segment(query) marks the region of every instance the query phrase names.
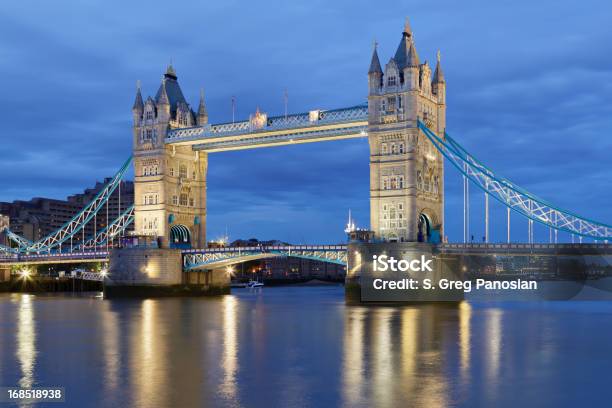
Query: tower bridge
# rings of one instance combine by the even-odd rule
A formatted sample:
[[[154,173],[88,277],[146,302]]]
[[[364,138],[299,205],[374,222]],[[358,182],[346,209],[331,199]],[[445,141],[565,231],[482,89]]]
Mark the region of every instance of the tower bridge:
[[[1,263],[32,262],[36,259],[75,259],[85,252],[108,254],[128,225],[135,223],[135,234],[154,238],[161,248],[181,249],[183,268],[194,270],[268,256],[297,256],[342,263],[347,261],[345,246],[311,248],[287,247],[264,250],[260,248],[219,250],[206,248],[207,190],[208,155],[228,151],[355,138],[367,138],[370,150],[370,228],[376,242],[421,242],[439,244],[444,238],[444,163],[451,163],[464,177],[464,244],[468,239],[467,187],[470,183],[485,191],[486,245],[488,241],[489,196],[507,208],[508,246],[511,212],[528,219],[530,228],[528,243],[533,246],[533,223],[541,223],[556,233],[561,232],[605,243],[612,238],[612,227],[560,208],[514,184],[479,161],[446,132],[446,83],[439,52],[434,69],[420,60],[410,25],[405,23],[396,52],[383,67],[375,45],[367,74],[368,82],[367,104],[329,110],[314,109],[307,112],[270,117],[258,110],[246,120],[215,124],[210,124],[203,92],[196,110],[192,109],[183,95],[174,66],[168,66],[154,97],[143,98],[142,91],[138,86],[132,110],[133,126],[132,132],[133,154],[96,198],[63,227],[41,240],[31,242],[5,229],[4,234],[12,244],[0,246]],[[85,225],[104,210],[110,195],[118,186],[131,162],[134,166],[135,182],[135,203],[103,230],[90,237],[84,235]]]

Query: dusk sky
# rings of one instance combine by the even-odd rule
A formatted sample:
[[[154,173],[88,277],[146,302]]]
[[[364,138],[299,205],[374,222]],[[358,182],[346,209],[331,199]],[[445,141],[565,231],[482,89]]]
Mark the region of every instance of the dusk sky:
[[[367,74],[375,38],[383,66],[393,54],[401,38],[405,16],[409,15],[420,59],[432,62],[439,48],[447,84],[447,131],[474,155],[502,175],[551,202],[589,218],[612,224],[612,64],[610,19],[612,6],[605,0],[565,1],[354,1],[307,1],[131,2],[121,1],[45,2],[24,0],[4,3],[0,11],[0,104],[2,156],[0,163],[0,202],[41,197],[65,198],[113,174],[131,153],[131,113],[136,81],[141,79],[144,97],[155,94],[166,66],[172,60],[185,96],[197,108],[199,89],[204,88],[211,123],[231,121],[231,95],[237,96],[237,119],[247,118],[257,107],[271,115],[283,114],[283,89],[289,90],[289,112],[339,108],[367,101]],[[369,225],[369,150],[366,138],[343,141],[210,154],[208,178],[208,238],[217,238],[228,229],[231,238],[279,239],[295,243],[332,243],[344,240],[343,230],[350,207],[360,227]],[[446,228],[451,241],[462,237],[461,177],[446,163]],[[505,210],[495,203],[492,209],[492,240],[505,239]],[[479,240],[482,235],[482,193],[473,187],[473,232]],[[515,219],[512,239],[527,240],[526,221]],[[549,236],[542,226],[535,230],[540,237]]]

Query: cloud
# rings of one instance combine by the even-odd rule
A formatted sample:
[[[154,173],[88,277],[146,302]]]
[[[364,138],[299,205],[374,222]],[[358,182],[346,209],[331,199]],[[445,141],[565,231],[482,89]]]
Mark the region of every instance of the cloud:
[[[587,216],[609,222],[612,218],[612,180],[608,164],[612,143],[612,54],[604,52],[612,38],[607,21],[611,6],[603,0],[586,0],[579,9],[571,1],[511,2],[464,1],[410,2],[392,1],[388,6],[372,8],[371,1],[254,2],[189,3],[178,6],[170,19],[164,2],[150,1],[145,4],[95,1],[67,6],[27,1],[6,4],[0,14],[0,74],[3,79],[0,101],[3,123],[0,133],[3,155],[0,164],[0,200],[28,199],[33,196],[66,197],[114,173],[131,151],[131,111],[135,81],[141,78],[145,94],[154,94],[166,64],[172,59],[187,98],[196,104],[200,87],[205,87],[212,122],[231,121],[231,96],[237,97],[237,117],[244,118],[258,107],[272,115],[283,113],[283,90],[288,89],[290,112],[350,106],[366,101],[366,75],[373,37],[377,39],[382,60],[386,63],[397,47],[405,15],[410,15],[420,59],[433,61],[436,49],[441,48],[448,87],[448,131],[477,157],[503,175],[548,200]],[[362,226],[369,221],[369,177],[367,141],[355,140],[238,152],[211,154],[208,181],[210,235],[222,235],[226,225],[238,235],[309,242],[340,241],[347,208],[352,208]],[[450,168],[446,175],[448,232],[452,239],[461,237],[461,178]],[[504,226],[495,225],[501,240]]]

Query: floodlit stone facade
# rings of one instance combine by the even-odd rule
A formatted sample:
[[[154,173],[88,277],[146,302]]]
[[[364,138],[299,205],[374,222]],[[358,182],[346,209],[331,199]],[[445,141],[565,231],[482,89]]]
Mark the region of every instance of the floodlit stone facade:
[[[172,129],[206,125],[208,119],[202,94],[198,110],[194,112],[187,103],[180,88],[174,68],[169,65],[155,98],[150,97],[143,101],[139,86],[133,108],[133,140],[135,183],[135,233],[139,235],[159,236],[163,247],[204,247],[206,242],[205,236],[206,214],[206,186],[207,156],[205,152],[196,152],[189,146],[176,146],[166,145],[164,141],[167,132]]]
[[[417,127],[417,120],[421,120],[436,134],[443,137],[446,124],[446,86],[438,52],[437,65],[433,74],[427,62],[420,63],[411,29],[407,21],[398,48],[383,70],[375,46],[368,74],[369,92],[368,96],[369,116],[368,130],[370,149],[370,193],[371,227],[378,239],[401,242],[436,241],[443,237],[444,176],[443,157]]]

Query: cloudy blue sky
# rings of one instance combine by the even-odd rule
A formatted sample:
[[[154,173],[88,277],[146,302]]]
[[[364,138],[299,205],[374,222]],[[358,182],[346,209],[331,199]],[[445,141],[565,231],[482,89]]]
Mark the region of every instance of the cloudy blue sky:
[[[231,95],[237,98],[238,118],[246,117],[258,107],[272,115],[283,112],[283,89],[288,88],[290,112],[348,106],[364,102],[373,38],[379,42],[379,54],[384,64],[393,54],[400,39],[405,16],[410,16],[420,58],[432,61],[440,48],[448,87],[448,131],[480,159],[515,182],[558,205],[603,222],[612,223],[612,182],[610,169],[612,145],[612,29],[608,28],[612,6],[605,0],[563,1],[474,1],[312,1],[125,2],[102,0],[48,2],[24,0],[4,3],[0,9],[0,103],[2,159],[0,163],[0,202],[42,196],[63,198],[115,172],[131,151],[131,109],[136,80],[142,80],[144,94],[154,94],[166,65],[172,57],[185,96],[196,105],[200,86],[205,88],[211,122],[231,121]],[[276,238],[294,242],[335,242],[343,240],[342,230],[349,207],[363,227],[369,223],[368,182],[368,147],[365,139],[210,155],[209,169],[209,238],[221,235],[227,226],[232,238],[246,237]],[[447,167],[447,231],[452,241],[462,237],[461,178]],[[472,196],[475,236],[482,236],[482,192]],[[492,207],[494,240],[504,240],[504,209]],[[526,240],[526,221],[514,220],[513,240]],[[541,238],[549,234],[542,227],[536,231]]]

